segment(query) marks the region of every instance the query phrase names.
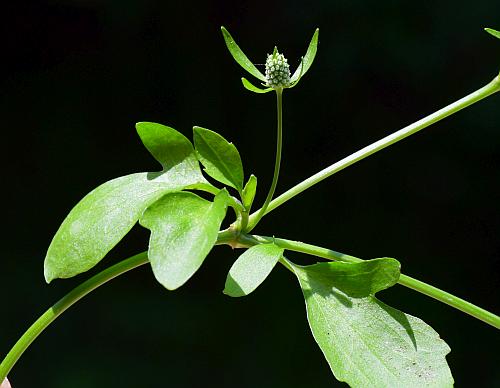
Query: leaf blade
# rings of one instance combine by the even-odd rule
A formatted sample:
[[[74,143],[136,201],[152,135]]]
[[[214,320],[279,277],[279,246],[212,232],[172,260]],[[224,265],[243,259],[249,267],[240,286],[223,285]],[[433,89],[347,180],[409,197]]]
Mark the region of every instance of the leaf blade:
[[[337,379],[346,382],[352,386],[378,386],[382,387],[405,386],[447,387],[453,385],[453,379],[445,358],[450,350],[448,346],[432,328],[419,319],[403,313],[384,304],[374,296],[375,292],[393,285],[399,275],[399,266],[394,259],[376,259],[359,263],[341,263],[337,262],[317,264],[313,266],[301,267],[291,264],[303,291],[306,302],[309,323],[314,336]],[[337,275],[344,277],[337,283]]]
[[[247,212],[250,212],[256,193],[257,185],[257,178],[256,176],[252,174],[249,178],[243,189],[241,199],[242,197],[242,203],[244,207]]]
[[[244,173],[241,158],[234,144],[229,142],[216,132],[200,127],[195,126],[193,129],[193,135],[196,151],[198,158],[204,167],[205,172],[210,176],[220,182],[228,185],[236,189],[241,193],[243,184]]]
[[[181,286],[198,270],[215,243],[220,226],[226,213],[228,198],[227,191],[223,190],[214,197],[214,202],[210,202],[192,193],[186,192],[171,193],[164,196],[145,211],[140,220],[140,224],[151,231],[148,255],[156,279],[167,289],[174,290]]]
[[[281,257],[282,257],[284,250],[273,243],[256,245],[246,250],[233,264],[227,276],[224,290],[223,292],[227,295],[234,297],[246,296],[252,292],[265,280]]]
[[[267,93],[273,90],[273,88],[270,88],[262,89],[255,86],[246,79],[246,78],[243,77],[241,78],[243,86],[248,90],[252,92],[262,94]]]
[[[266,81],[265,77],[253,64],[247,57],[236,43],[231,35],[226,28],[222,26],[221,31],[227,47],[229,51],[235,60],[241,67],[254,76],[260,80],[264,82]]]
[[[295,82],[307,72],[311,66],[315,58],[317,51],[319,31],[319,28],[317,28],[314,33],[312,38],[310,42],[306,53],[298,68],[295,71],[291,78],[291,82]]]
[[[168,192],[182,189],[184,185],[181,181],[179,185],[170,184],[152,179],[150,173],[137,173],[111,180],[99,186],[82,199],[71,211],[60,226],[53,238],[47,252],[44,264],[44,272],[47,283],[56,278],[68,278],[88,270],[98,263],[123,237],[131,229],[147,206]]]
[[[495,30],[491,28],[485,28],[485,31],[492,35],[493,36],[499,39],[500,39],[500,31]]]

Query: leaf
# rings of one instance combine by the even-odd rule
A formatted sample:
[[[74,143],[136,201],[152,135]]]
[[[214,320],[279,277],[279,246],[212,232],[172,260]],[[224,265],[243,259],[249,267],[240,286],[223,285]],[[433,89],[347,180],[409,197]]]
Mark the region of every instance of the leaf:
[[[249,212],[253,203],[253,201],[255,197],[257,185],[257,177],[252,174],[246,184],[242,192],[242,197],[241,195],[243,205],[245,210]]]
[[[311,66],[313,62],[316,55],[318,42],[319,28],[317,28],[314,33],[302,62],[296,70],[291,78],[291,82],[295,82],[307,72]]]
[[[272,243],[266,244],[255,245],[244,252],[235,262],[232,266],[228,274],[225,285],[224,293],[233,297],[238,297],[247,295],[254,291],[267,277],[270,273],[283,254],[284,249]]]
[[[194,133],[193,137],[198,158],[205,168],[205,172],[213,178],[236,189],[241,192],[244,178],[242,162],[239,154],[235,146],[217,133],[204,128],[194,126]]]
[[[290,87],[288,88],[292,88],[294,87],[299,83],[301,79],[303,74],[302,70],[303,68],[304,59],[302,56],[301,60],[300,69],[301,70],[296,81],[292,83]]]
[[[146,210],[139,221],[141,225],[151,230],[148,256],[151,263],[153,272],[157,280],[165,287],[170,290],[174,290],[184,284],[199,268],[217,240],[218,231],[226,213],[228,197],[227,190],[222,190],[215,197],[213,202],[203,199],[192,193],[186,192],[171,193],[164,196]]]
[[[396,260],[385,258],[356,263],[331,262],[302,267],[286,262],[291,265],[300,283],[306,302],[308,319],[313,335],[329,364],[335,377],[353,387],[452,387],[453,379],[445,358],[451,349],[447,345],[432,328],[419,319],[390,307],[378,300],[373,294],[395,284],[399,277],[399,264]]]
[[[485,31],[497,38],[500,39],[500,31],[495,30],[490,28],[485,28]]]
[[[243,76],[241,79],[244,87],[248,90],[253,92],[256,93],[260,93],[260,94],[269,92],[273,90],[273,88],[269,88],[263,89],[257,87],[252,84],[246,79]]]
[[[56,278],[68,278],[88,270],[97,264],[130,230],[148,206],[168,192],[179,191],[186,187],[211,186],[202,175],[193,147],[187,139],[172,128],[153,123],[137,123],[137,130],[143,142],[148,149],[163,165],[163,172],[138,173],[125,176],[108,181],[95,189],[81,200],[70,212],[57,231],[47,251],[44,268],[45,280],[49,282]]]
[[[222,26],[221,29],[226,45],[231,54],[235,60],[241,67],[254,76],[260,80],[265,82],[266,81],[265,77],[253,64],[247,57],[239,47],[234,40],[228,31]]]

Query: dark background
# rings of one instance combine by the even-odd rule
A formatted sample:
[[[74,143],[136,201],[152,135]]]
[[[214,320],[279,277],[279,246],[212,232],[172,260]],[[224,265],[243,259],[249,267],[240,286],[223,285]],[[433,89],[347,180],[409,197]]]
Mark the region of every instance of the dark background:
[[[106,180],[133,172],[157,169],[157,165],[140,143],[133,126],[136,121],[155,121],[171,125],[190,137],[193,124],[215,129],[237,145],[247,173],[259,176],[259,205],[271,181],[274,156],[275,103],[273,94],[255,95],[243,89],[238,79],[245,74],[227,52],[218,27],[225,24],[253,62],[261,63],[276,43],[295,68],[315,29],[320,26],[320,44],[316,62],[297,88],[285,93],[284,108],[285,143],[279,193],[339,159],[477,89],[495,76],[500,68],[500,42],[483,32],[482,27],[500,28],[500,1],[315,1],[259,2],[75,1],[2,4],[3,71],[1,81],[3,181],[2,185],[3,245],[1,257],[0,355],[4,355],[35,318],[73,287],[108,265],[147,248],[148,234],[137,227],[93,272],[46,286],[43,277],[43,258],[52,236],[71,207],[86,193]],[[199,272],[180,290],[170,293],[157,284],[146,265],[98,289],[62,316],[37,339],[10,374],[14,388],[37,387],[323,387],[338,386],[309,331],[301,292],[294,277],[280,266],[252,296],[232,300],[221,293],[226,274],[238,252],[219,246],[210,255]],[[364,258],[393,256],[401,261],[403,272],[442,288],[499,314],[499,297],[500,95],[496,95],[328,179],[274,211],[255,232],[305,241]],[[499,331],[473,318],[399,285],[378,295],[385,302],[421,318],[434,327],[453,349],[448,358],[457,386],[499,386]],[[315,262],[290,253],[292,260]]]

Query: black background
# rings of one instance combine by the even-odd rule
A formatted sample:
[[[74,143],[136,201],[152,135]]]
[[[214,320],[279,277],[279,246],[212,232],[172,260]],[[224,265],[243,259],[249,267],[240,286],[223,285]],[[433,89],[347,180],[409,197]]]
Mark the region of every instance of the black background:
[[[305,50],[315,28],[320,27],[320,45],[315,63],[299,86],[284,94],[284,151],[279,193],[339,159],[477,89],[496,75],[500,65],[500,42],[483,32],[482,27],[500,28],[500,1],[378,1],[254,2],[82,1],[10,2],[2,7],[3,69],[1,83],[3,176],[2,181],[3,247],[1,257],[0,355],[4,355],[34,319],[75,285],[114,262],[147,248],[148,233],[136,227],[92,273],[46,285],[43,279],[43,259],[48,244],[67,212],[85,193],[106,180],[133,172],[158,169],[155,162],[140,143],[133,126],[136,121],[156,121],[173,126],[190,138],[193,124],[215,129],[236,144],[242,156],[247,176],[252,172],[260,178],[257,202],[261,204],[271,180],[274,155],[275,103],[273,94],[255,95],[243,89],[238,78],[246,74],[227,53],[219,28],[224,24],[253,61],[261,64],[276,43],[294,67]],[[308,329],[302,295],[293,276],[280,266],[249,298],[230,299],[221,293],[226,273],[238,253],[219,246],[210,255],[199,272],[180,290],[170,293],[157,284],[146,265],[100,288],[68,311],[34,342],[10,375],[14,388],[35,387],[325,387],[338,385]],[[341,172],[280,207],[261,223],[256,232],[310,242],[363,258],[394,257],[401,260],[403,271],[498,313],[499,228],[500,100],[498,94]],[[399,285],[378,295],[383,301],[423,319],[435,328],[453,349],[448,358],[457,386],[495,386],[500,382],[498,331],[477,320]],[[290,258],[304,263],[316,260],[291,254]]]

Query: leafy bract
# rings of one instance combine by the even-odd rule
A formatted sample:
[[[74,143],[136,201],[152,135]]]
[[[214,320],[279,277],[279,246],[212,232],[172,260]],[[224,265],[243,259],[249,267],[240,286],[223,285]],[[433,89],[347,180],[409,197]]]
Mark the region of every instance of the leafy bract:
[[[242,198],[242,202],[245,210],[249,212],[253,203],[254,197],[255,199],[257,184],[257,177],[252,174],[247,182],[244,187],[241,198]]]
[[[45,259],[44,272],[47,283],[56,278],[68,278],[88,270],[98,263],[130,230],[147,207],[166,193],[200,185],[210,185],[203,177],[192,145],[185,137],[170,127],[152,123],[139,123],[137,126],[138,132],[144,144],[153,155],[162,163],[163,171],[152,173],[136,173],[111,180],[99,186],[81,200],[70,212],[57,231],[50,245]]]
[[[226,213],[229,196],[225,188],[216,195],[213,202],[203,199],[192,193],[186,192],[170,193],[165,195],[146,210],[140,220],[141,225],[151,230],[148,255],[156,279],[165,287],[170,290],[174,290],[184,284],[199,268],[217,240],[218,231]]]
[[[241,193],[242,189],[244,176],[242,162],[239,154],[235,146],[217,133],[207,129],[199,127],[194,127],[194,142],[198,158],[204,167],[205,172],[213,178],[236,189]]]
[[[486,33],[487,32],[493,36],[499,39],[500,39],[500,31],[495,30],[490,28],[485,28]]]
[[[299,281],[306,301],[308,320],[314,337],[324,354],[336,378],[354,387],[452,387],[453,379],[445,358],[450,350],[448,346],[432,328],[419,319],[390,307],[378,300],[373,294],[395,284],[399,277],[399,263],[393,259],[377,259],[358,263],[331,262],[302,267],[289,262]]]
[[[273,88],[268,88],[262,89],[255,86],[246,79],[247,78],[242,77],[242,81],[243,85],[246,89],[255,93],[259,93],[260,94],[269,92],[273,90]]]
[[[253,246],[246,250],[235,262],[231,268],[226,279],[224,293],[230,296],[235,297],[245,296],[252,292],[265,280],[281,257],[283,256],[284,249],[272,243]]]
[[[226,45],[231,54],[235,60],[241,67],[254,76],[260,80],[265,82],[266,80],[265,76],[259,71],[247,57],[236,43],[228,31],[222,26],[221,29]]]
[[[312,64],[316,55],[317,51],[319,28],[317,28],[314,33],[309,45],[306,53],[302,60],[300,65],[295,71],[291,78],[292,83],[299,80],[304,74],[308,71]]]

